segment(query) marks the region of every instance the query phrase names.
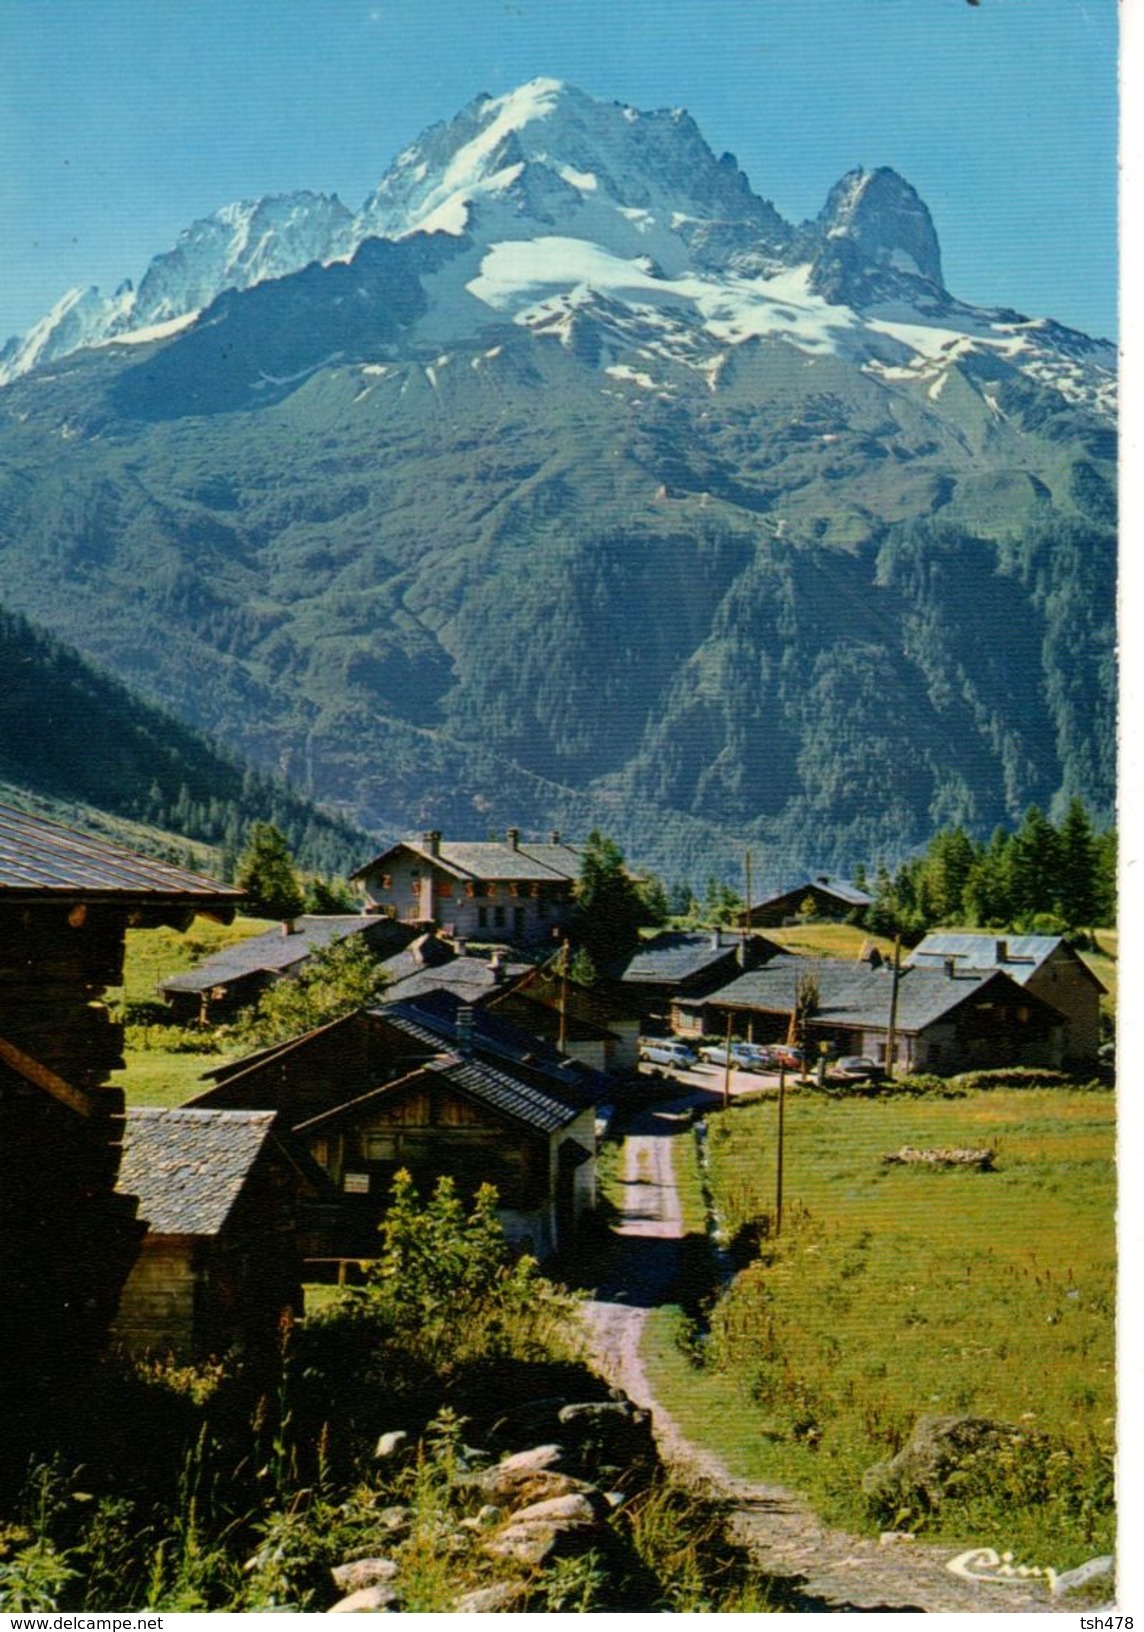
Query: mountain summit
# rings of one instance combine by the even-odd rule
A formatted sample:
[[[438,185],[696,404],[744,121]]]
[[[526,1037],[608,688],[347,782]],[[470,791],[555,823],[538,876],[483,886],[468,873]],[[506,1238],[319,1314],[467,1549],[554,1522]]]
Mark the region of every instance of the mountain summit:
[[[233,204],[184,230],[173,250],[155,257],[136,288],[126,281],[110,298],[93,289],[72,291],[25,336],[0,351],[0,385],[86,346],[166,338],[195,322],[218,298],[318,265],[350,262],[370,241],[404,242],[424,236],[451,239],[451,271],[438,279],[420,336],[430,346],[464,338],[495,317],[552,333],[601,302],[630,330],[644,327],[654,311],[662,348],[704,371],[722,366],[722,348],[754,337],[777,336],[814,355],[830,351],[873,367],[904,367],[936,379],[951,355],[972,351],[1001,358],[1078,401],[1111,410],[1115,349],[1054,325],[960,304],[943,287],[939,243],[928,210],[908,182],[889,169],[855,170],[836,183],[816,221],[794,228],[753,191],[731,154],[716,158],[689,115],[679,109],[645,112],[595,99],[555,79],[537,79],[502,97],[479,96],[451,121],[433,126],[398,156],[356,215],[334,197],[302,193]]]
[[[1111,812],[1115,764],[1115,350],[1045,319],[969,305],[946,287],[935,224],[912,186],[890,169],[853,170],[836,183],[815,220],[788,224],[679,109],[643,113],[546,79],[472,104],[401,151],[359,210],[311,192],[241,203],[195,224],[131,286],[72,295],[5,356],[0,405],[0,597],[156,701],[374,830],[603,829],[668,877],[734,874],[748,844],[776,884],[809,865],[837,869],[901,855],[946,822],[984,834],[1034,803],[1059,812],[1079,792],[1095,812]]]

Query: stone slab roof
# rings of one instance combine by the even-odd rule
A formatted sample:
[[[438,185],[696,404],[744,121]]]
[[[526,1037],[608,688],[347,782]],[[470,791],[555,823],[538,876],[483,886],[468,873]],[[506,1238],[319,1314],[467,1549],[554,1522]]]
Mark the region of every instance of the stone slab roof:
[[[711,932],[666,931],[656,936],[637,951],[617,977],[622,983],[679,985],[725,960],[734,959],[737,951],[737,939],[728,939],[715,946]]]
[[[909,955],[907,962],[914,967],[942,967],[947,959],[953,958],[958,969],[1000,969],[1020,984],[1025,985],[1052,956],[1062,954],[1091,980],[1099,990],[1105,991],[1103,984],[1062,936],[958,933],[938,931],[927,935]]]
[[[505,842],[491,841],[455,842],[442,839],[435,850],[418,838],[401,841],[358,870],[352,877],[358,878],[378,867],[403,849],[462,879],[486,882],[570,882],[580,878],[580,852],[573,845],[548,843],[532,844],[523,841],[515,847]]]
[[[271,1133],[276,1113],[266,1110],[165,1109],[129,1107],[126,1113],[123,1152],[117,1184],[118,1192],[139,1197],[138,1216],[146,1221],[152,1234],[215,1236],[221,1231]]]
[[[439,989],[452,991],[464,1002],[477,1003],[506,988],[532,968],[530,964],[501,962],[498,974],[489,959],[471,955],[462,955],[440,966],[418,967],[403,975],[394,970],[394,980],[384,994],[385,1002],[405,1001]]]
[[[604,1097],[605,1078],[560,1053],[553,1044],[499,1013],[479,1006],[471,1009],[472,1052],[496,1063],[527,1072],[531,1079],[543,1081],[551,1091],[578,1108]],[[439,1047],[457,1053],[460,1034],[458,1013],[468,1005],[453,991],[438,989],[390,1006],[378,1012],[422,1041],[428,1035],[435,1039]]]
[[[314,953],[362,933],[369,933],[371,940],[391,934],[397,951],[403,938],[399,927],[388,920],[362,914],[341,915],[304,915],[293,920],[294,928],[290,934],[279,927],[236,943],[203,960],[193,968],[164,979],[159,988],[165,992],[198,993],[259,973],[280,973],[303,962]]]
[[[244,897],[241,891],[176,866],[141,855],[106,840],[87,835],[35,815],[0,805],[0,896],[37,900],[59,894],[71,898],[181,902],[231,908]]]
[[[816,1028],[834,1025],[855,1028],[884,1029],[888,1026],[893,974],[888,964],[876,969],[863,962],[790,956],[778,957],[709,994],[703,1002],[725,1007],[781,1014],[791,1014],[795,1003],[795,984],[800,975],[812,975],[819,985],[819,1002],[812,1019]],[[907,967],[901,970],[898,986],[897,1030],[916,1034],[946,1016],[995,981],[1005,983],[1004,973],[994,970],[956,970],[951,978],[943,969]]]

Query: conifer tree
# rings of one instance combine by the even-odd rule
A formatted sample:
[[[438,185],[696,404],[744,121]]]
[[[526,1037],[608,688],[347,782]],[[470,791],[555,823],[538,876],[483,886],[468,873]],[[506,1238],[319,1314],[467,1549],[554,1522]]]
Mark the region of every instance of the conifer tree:
[[[254,822],[247,846],[236,867],[235,884],[247,893],[249,899],[248,910],[257,915],[287,920],[294,918],[302,911],[304,896],[286,840],[280,829],[270,823]]]

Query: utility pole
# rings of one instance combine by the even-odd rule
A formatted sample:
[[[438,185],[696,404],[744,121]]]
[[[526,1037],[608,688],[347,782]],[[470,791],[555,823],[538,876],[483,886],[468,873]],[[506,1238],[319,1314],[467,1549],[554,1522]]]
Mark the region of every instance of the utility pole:
[[[561,1054],[565,1053],[567,1022],[569,946],[566,938],[562,945],[560,959],[560,987],[559,1010],[558,1049]]]
[[[895,935],[891,980],[891,994],[886,1051],[886,1066],[889,1079],[893,1080],[896,1051],[896,1035],[900,970],[900,950],[901,938],[900,932]]]
[[[728,1010],[725,1039],[725,1056],[723,1094],[723,1109],[728,1109],[730,1105],[730,1090],[731,1056],[730,1049],[732,1033],[732,1015]]]
[[[775,1235],[780,1237],[782,1225],[783,1193],[784,1131],[785,1091],[785,1069],[781,1068],[779,1078],[776,1168]]]

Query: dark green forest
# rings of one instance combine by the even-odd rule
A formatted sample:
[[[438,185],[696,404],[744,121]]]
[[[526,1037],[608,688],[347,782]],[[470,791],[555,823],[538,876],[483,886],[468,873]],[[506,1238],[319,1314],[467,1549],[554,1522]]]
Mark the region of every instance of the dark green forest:
[[[143,702],[120,682],[89,665],[76,652],[16,614],[0,609],[0,781],[68,805],[88,806],[218,848],[223,872],[229,872],[254,822],[270,820],[285,834],[301,866],[318,874],[345,873],[368,853],[372,841],[352,824],[322,812],[290,790],[281,780],[254,770],[172,716]]]

